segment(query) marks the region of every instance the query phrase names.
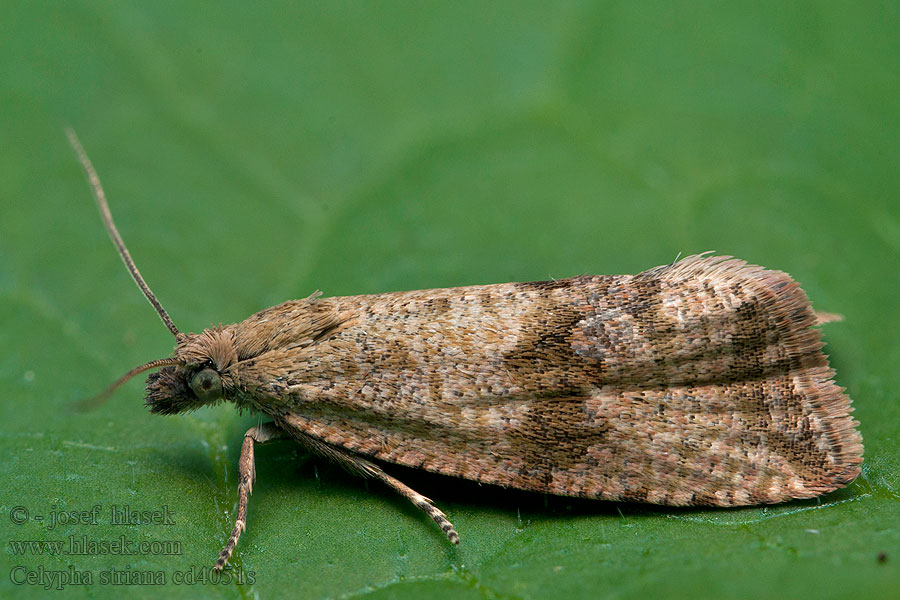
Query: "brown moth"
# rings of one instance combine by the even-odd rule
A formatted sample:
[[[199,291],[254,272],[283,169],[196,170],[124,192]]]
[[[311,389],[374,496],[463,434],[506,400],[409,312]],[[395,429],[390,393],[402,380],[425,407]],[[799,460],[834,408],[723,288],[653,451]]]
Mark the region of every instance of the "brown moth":
[[[227,563],[245,526],[249,495],[255,478],[254,445],[286,437],[358,475],[381,480],[428,514],[455,544],[460,538],[443,512],[369,459],[374,459],[501,486],[558,495],[681,506],[741,506],[815,497],[846,485],[859,475],[863,449],[849,398],[835,383],[816,324],[841,317],[814,312],[803,289],[788,275],[724,256],[696,255],[634,275],[583,276],[553,281],[503,284],[287,301],[232,325],[212,327],[199,334],[180,333],[142,279],[115,228],[97,175],[73,132],[67,133],[88,175],[107,229],[132,275],[176,339],[174,356],[136,367],[108,390],[143,371],[158,368],[146,381],[146,403],[152,413],[175,414],[224,400],[272,418],[245,433],[239,464],[238,513],[234,528],[214,567],[219,571]]]

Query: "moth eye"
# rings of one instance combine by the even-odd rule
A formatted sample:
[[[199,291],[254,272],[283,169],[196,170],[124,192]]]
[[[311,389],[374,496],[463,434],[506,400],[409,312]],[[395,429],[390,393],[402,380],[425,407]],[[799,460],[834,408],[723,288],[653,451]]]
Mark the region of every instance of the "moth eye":
[[[216,400],[222,396],[222,388],[221,379],[218,373],[214,369],[207,368],[200,371],[193,376],[191,380],[190,385],[195,394],[200,400],[207,401]]]

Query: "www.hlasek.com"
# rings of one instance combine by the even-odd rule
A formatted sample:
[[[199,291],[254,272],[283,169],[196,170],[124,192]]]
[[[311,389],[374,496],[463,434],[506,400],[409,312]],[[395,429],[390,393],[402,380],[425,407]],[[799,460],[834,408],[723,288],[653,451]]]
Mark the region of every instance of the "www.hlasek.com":
[[[95,556],[106,555],[183,555],[181,540],[132,540],[123,535],[113,540],[103,540],[91,539],[86,536],[71,535],[64,539],[44,540],[9,540],[8,545],[11,555],[18,556],[33,556],[48,555],[52,556],[71,555]]]

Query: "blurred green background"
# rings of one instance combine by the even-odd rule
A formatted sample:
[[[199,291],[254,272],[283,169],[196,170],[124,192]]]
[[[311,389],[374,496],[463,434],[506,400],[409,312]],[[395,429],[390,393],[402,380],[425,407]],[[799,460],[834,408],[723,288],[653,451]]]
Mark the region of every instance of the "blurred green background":
[[[572,598],[894,597],[900,587],[900,101],[900,10],[897,3],[763,2],[739,9],[715,3],[334,2],[210,3],[206,2],[3,2],[0,6],[0,347],[2,596],[38,596],[45,580],[16,586],[27,574],[92,572],[94,585],[68,587],[74,597],[168,594],[173,597],[538,598],[560,593]],[[73,415],[66,408],[99,391],[133,365],[168,355],[174,342],[128,277],[103,230],[83,175],[62,131],[67,124],[77,129],[105,184],[120,230],[143,273],[182,331],[236,321],[272,304],[319,290],[334,295],[564,277],[586,273],[632,273],[709,249],[789,272],[803,284],[817,309],[845,314],[845,322],[826,326],[827,350],[855,405],[867,448],[863,475],[848,488],[815,501],[737,510],[676,510],[522,494],[392,467],[391,472],[436,501],[456,525],[463,543],[454,549],[422,514],[378,485],[362,482],[284,442],[260,448],[248,527],[232,562],[246,583],[174,585],[174,574],[211,565],[233,525],[241,434],[258,419],[224,406],[180,417],[152,417],[142,406],[142,380],[127,384],[99,411]],[[63,539],[114,540],[123,535],[135,541],[181,542],[181,555],[18,555],[11,541]],[[99,524],[13,523],[14,506],[39,516],[94,507],[103,509]],[[173,525],[118,526],[108,523],[111,506],[174,511]],[[160,573],[168,587],[100,585],[100,573]]]

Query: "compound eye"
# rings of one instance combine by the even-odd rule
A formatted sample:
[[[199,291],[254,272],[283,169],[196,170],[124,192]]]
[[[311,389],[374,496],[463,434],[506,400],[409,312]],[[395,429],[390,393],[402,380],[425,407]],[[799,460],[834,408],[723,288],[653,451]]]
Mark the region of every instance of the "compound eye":
[[[221,379],[218,373],[214,370],[210,368],[205,368],[194,375],[191,380],[190,385],[196,396],[203,401],[212,401],[221,398],[222,394],[222,388]]]

